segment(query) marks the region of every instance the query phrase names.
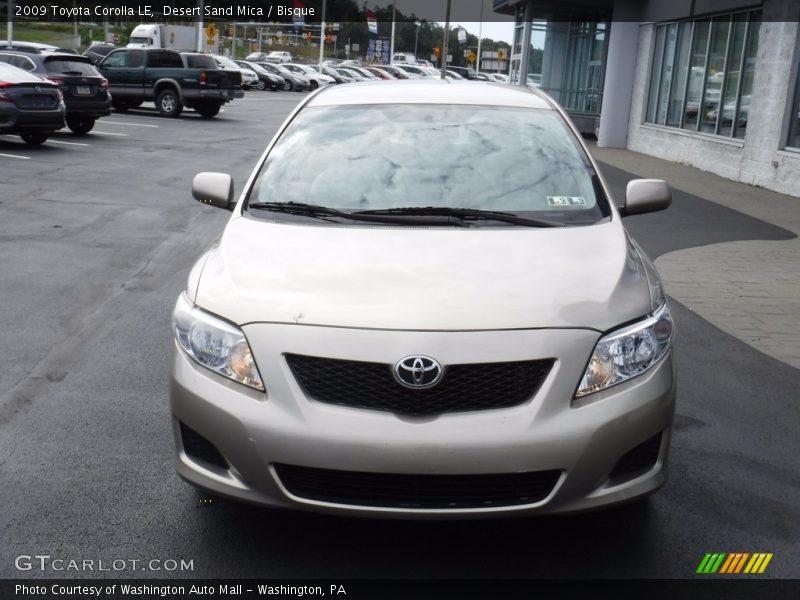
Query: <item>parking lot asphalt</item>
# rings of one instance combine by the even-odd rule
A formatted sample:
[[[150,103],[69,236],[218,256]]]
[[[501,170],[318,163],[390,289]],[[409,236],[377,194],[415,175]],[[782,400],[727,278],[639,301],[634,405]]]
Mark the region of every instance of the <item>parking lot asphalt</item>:
[[[0,373],[0,577],[492,577],[692,577],[705,552],[774,552],[766,577],[800,577],[800,450],[799,371],[756,350],[676,302],[678,401],[668,483],[645,507],[624,507],[580,516],[463,522],[400,522],[364,520],[271,510],[204,498],[175,476],[167,394],[171,346],[170,313],[193,262],[224,228],[226,212],[200,205],[189,197],[193,174],[213,169],[233,174],[238,191],[275,130],[302,96],[295,93],[249,93],[208,122],[187,111],[179,120],[163,119],[143,110],[108,116],[86,137],[58,134],[42,148],[29,148],[13,137],[0,137],[0,169],[4,170],[0,204],[0,349],[6,365]],[[652,256],[721,239],[784,239],[782,229],[746,215],[722,213],[687,196],[678,198],[669,212],[631,218],[630,229]],[[13,558],[36,554],[75,560],[193,560],[192,571],[18,571]],[[611,185],[619,189],[631,174],[606,168]],[[693,227],[674,227],[675,220],[696,223]]]

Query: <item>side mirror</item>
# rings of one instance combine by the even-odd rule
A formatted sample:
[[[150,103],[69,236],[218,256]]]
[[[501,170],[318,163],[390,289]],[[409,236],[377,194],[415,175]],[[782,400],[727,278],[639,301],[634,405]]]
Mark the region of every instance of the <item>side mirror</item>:
[[[229,210],[233,210],[234,183],[230,175],[222,173],[208,172],[203,172],[196,175],[193,180],[192,187],[192,196],[201,203]]]
[[[656,179],[634,179],[627,184],[625,205],[619,208],[622,216],[655,212],[668,208],[671,204],[672,195],[670,186],[665,181]]]

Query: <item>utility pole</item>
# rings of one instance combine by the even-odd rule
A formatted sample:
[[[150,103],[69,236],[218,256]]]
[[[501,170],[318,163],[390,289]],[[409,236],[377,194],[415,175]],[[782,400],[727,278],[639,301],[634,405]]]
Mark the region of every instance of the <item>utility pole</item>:
[[[389,63],[392,64],[395,50],[395,37],[396,15],[395,11],[396,7],[396,1],[392,3],[392,24],[391,29],[390,50]]]
[[[197,24],[196,37],[196,52],[203,52],[203,34],[204,26],[203,22],[204,0],[198,0],[197,4],[198,8],[199,16]]]
[[[8,0],[7,30],[7,41],[9,45],[13,43],[13,22],[14,4],[14,0]]]
[[[444,38],[442,46],[442,52],[441,79],[446,80],[447,62],[447,58],[449,50],[449,32],[451,8],[451,0],[447,0],[446,11],[446,19],[444,31]]]
[[[320,43],[319,64],[321,65],[323,61],[324,57],[325,30],[326,26],[326,0],[323,0],[322,7],[321,20],[320,39]]]
[[[476,65],[475,69],[476,73],[480,73],[481,51],[482,32],[483,12],[483,7],[484,3],[483,0],[479,0],[481,4],[480,13],[480,18],[478,38],[478,45],[477,52]]]

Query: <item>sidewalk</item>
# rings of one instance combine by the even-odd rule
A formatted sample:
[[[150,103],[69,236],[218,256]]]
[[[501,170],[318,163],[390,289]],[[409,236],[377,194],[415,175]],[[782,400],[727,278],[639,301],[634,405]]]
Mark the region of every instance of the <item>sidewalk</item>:
[[[734,241],[680,250],[660,256],[656,264],[664,280],[667,293],[716,326],[762,352],[800,370],[800,238],[784,241]],[[595,159],[641,177],[665,179],[675,188],[788,230],[800,237],[800,199],[724,179],[710,173],[627,150],[592,147],[590,149]]]

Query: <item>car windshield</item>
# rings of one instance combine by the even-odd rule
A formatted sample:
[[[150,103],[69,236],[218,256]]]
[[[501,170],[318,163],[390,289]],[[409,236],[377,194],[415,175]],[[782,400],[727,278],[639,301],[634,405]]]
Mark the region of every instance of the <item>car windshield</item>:
[[[567,224],[595,223],[610,213],[587,157],[560,115],[553,110],[471,105],[406,105],[380,104],[306,108],[297,115],[270,153],[248,195],[248,203],[310,203],[348,212],[417,207],[438,207],[510,212]]]

